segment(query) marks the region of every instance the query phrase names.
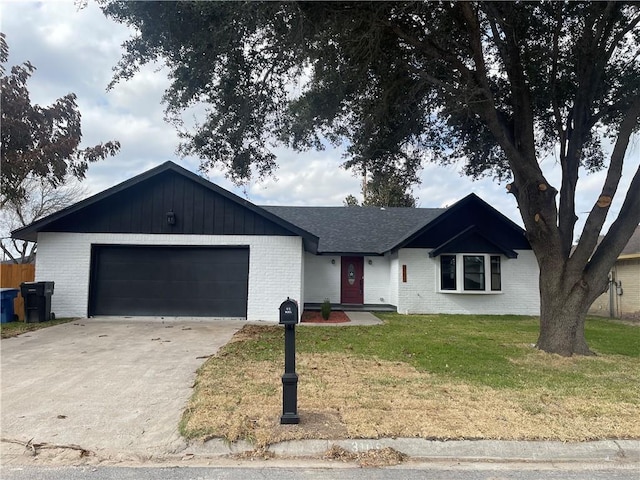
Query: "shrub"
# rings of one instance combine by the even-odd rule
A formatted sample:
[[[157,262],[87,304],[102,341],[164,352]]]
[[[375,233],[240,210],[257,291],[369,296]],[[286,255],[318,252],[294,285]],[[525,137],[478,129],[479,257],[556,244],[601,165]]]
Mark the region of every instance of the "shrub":
[[[328,320],[330,316],[331,312],[331,304],[329,300],[330,299],[325,299],[321,306],[321,313],[322,317],[324,320]]]

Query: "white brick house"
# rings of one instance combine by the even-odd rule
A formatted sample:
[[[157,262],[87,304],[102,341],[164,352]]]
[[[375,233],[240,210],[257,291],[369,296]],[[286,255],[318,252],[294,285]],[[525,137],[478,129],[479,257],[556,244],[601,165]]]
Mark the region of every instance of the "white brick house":
[[[473,194],[446,209],[427,209],[355,207],[259,207],[172,163],[168,162],[68,208],[13,232],[13,237],[38,242],[36,281],[55,281],[52,309],[58,316],[189,316],[245,318],[251,320],[278,321],[278,305],[289,296],[312,309],[327,298],[338,308],[391,309],[403,313],[539,314],[537,263],[521,229]]]

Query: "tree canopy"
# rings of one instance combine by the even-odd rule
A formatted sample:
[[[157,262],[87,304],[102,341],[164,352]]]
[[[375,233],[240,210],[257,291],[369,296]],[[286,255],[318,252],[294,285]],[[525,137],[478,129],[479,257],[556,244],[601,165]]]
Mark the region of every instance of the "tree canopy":
[[[4,34],[0,33],[1,143],[1,177],[0,206],[5,206],[8,202],[19,207],[20,202],[27,201],[28,193],[27,189],[34,179],[45,179],[53,188],[63,184],[68,173],[79,179],[83,179],[89,163],[103,159],[116,153],[121,145],[116,141],[111,141],[90,147],[79,148],[82,137],[81,124],[81,116],[76,101],[76,94],[70,93],[56,100],[52,105],[45,107],[31,104],[27,83],[36,68],[29,62],[13,66],[8,74],[5,68],[10,53]]]
[[[326,142],[347,145],[346,166],[373,171],[391,167],[413,182],[423,161],[464,162],[466,174],[475,177],[486,175],[511,180],[509,191],[515,197],[540,268],[541,318],[540,348],[568,355],[590,352],[584,338],[584,320],[588,307],[606,286],[606,274],[640,220],[640,172],[636,172],[619,215],[598,247],[597,241],[618,186],[629,140],[640,124],[640,5],[630,2],[131,2],[101,0],[104,13],[137,31],[124,45],[125,51],[113,81],[130,78],[141,65],[160,58],[169,68],[172,82],[165,96],[167,112],[180,127],[180,112],[200,102],[208,107],[205,119],[191,131],[183,131],[183,152],[199,155],[205,165],[222,162],[236,181],[270,173],[277,162],[271,147],[279,141],[301,150],[323,147]],[[591,170],[609,168],[603,188],[589,215],[578,245],[571,255],[576,220],[576,187],[581,167]],[[562,167],[562,184],[553,187],[544,175],[539,161],[554,154]],[[612,151],[605,153],[603,142],[613,143]]]

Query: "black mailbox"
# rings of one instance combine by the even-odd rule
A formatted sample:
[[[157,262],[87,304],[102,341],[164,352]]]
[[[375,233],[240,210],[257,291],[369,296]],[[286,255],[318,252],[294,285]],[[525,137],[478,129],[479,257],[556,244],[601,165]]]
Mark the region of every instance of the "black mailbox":
[[[296,325],[298,322],[298,305],[296,301],[290,299],[289,297],[280,305],[279,309],[280,313],[279,318],[279,323],[285,325]]]

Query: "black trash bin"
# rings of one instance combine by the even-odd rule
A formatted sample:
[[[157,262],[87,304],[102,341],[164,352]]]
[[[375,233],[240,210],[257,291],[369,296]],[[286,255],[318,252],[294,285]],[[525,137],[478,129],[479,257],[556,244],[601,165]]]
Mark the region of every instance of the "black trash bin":
[[[20,286],[21,294],[24,300],[25,320],[26,323],[37,323],[47,321],[54,318],[51,312],[51,299],[54,289],[54,282],[50,281],[43,281],[41,282],[23,282]]]

